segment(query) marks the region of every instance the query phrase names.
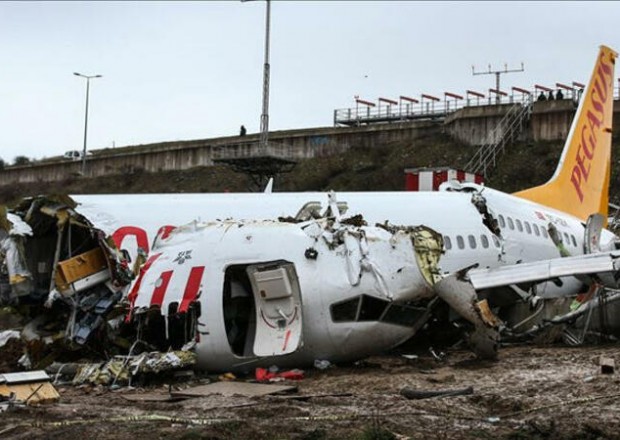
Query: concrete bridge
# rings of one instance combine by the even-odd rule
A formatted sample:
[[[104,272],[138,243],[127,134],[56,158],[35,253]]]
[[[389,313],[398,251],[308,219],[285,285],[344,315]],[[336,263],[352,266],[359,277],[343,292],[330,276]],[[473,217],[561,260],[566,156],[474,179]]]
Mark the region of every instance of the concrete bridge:
[[[388,143],[407,142],[413,144],[443,131],[461,141],[474,146],[485,144],[488,134],[510,108],[509,104],[468,107],[460,109],[444,118],[364,125],[355,127],[328,127],[270,132],[270,144],[281,155],[296,159],[303,159],[333,155],[355,148],[370,148]],[[214,160],[223,156],[250,156],[258,152],[258,134],[172,142],[94,150],[87,157],[86,177],[125,174],[139,171],[154,172],[186,169],[203,166],[212,166]],[[564,139],[568,133],[575,110],[573,100],[535,102],[527,131],[522,135],[535,141]],[[0,185],[16,183],[60,181],[79,174],[82,162],[59,158],[52,158],[22,166],[8,166],[0,172]],[[620,101],[614,101],[615,120],[620,116]],[[619,134],[619,124],[615,125],[614,134]]]

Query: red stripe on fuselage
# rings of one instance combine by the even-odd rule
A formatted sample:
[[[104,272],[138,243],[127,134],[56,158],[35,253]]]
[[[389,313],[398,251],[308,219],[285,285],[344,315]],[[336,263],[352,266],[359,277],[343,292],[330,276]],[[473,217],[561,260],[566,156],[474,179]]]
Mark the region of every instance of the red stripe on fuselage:
[[[174,271],[166,271],[162,272],[158,281],[159,285],[155,287],[150,304],[152,306],[157,306],[161,307],[164,297],[172,275]]]
[[[150,268],[155,261],[162,253],[158,253],[150,256],[140,270],[139,276],[135,282],[131,291],[128,296],[128,299],[130,303],[130,311],[127,316],[128,321],[131,317],[131,311],[133,310],[134,304],[136,299],[143,279],[146,273]]]
[[[186,312],[188,309],[190,303],[194,301],[197,297],[201,283],[205,267],[203,265],[198,267],[194,267],[192,268],[187,282],[182,301],[179,307],[179,312]]]

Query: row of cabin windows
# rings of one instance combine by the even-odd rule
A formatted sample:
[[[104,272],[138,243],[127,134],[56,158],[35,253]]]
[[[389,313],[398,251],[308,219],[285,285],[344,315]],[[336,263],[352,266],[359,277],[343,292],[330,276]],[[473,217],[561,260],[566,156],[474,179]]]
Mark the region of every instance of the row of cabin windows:
[[[499,223],[501,228],[505,228],[507,223],[509,229],[514,230],[516,225],[516,229],[520,232],[524,231],[528,234],[538,236],[542,236],[546,239],[550,237],[545,227],[539,226],[535,223],[530,224],[528,221],[522,221],[518,219],[513,220],[510,216],[504,219],[503,215],[499,215]],[[571,244],[577,248],[577,243],[575,237],[564,232],[560,237],[564,243]],[[468,235],[467,238],[469,248],[476,249],[478,245],[475,235]],[[465,240],[463,236],[457,234],[456,243],[458,249],[465,249]],[[489,248],[490,244],[487,236],[481,233],[480,242],[482,248]],[[444,242],[446,251],[452,249],[452,242],[449,236],[444,235]],[[499,240],[495,235],[491,235],[495,247],[499,248],[500,244]]]
[[[471,249],[475,249],[478,247],[478,243],[474,235],[468,235],[467,240],[468,244]],[[480,238],[480,243],[481,247],[487,249],[491,245],[487,236],[481,233]],[[460,235],[456,235],[456,244],[459,249],[465,249],[465,238]],[[448,250],[452,248],[452,242],[449,236],[444,235],[443,237],[444,239],[445,249]],[[492,238],[493,244],[496,248],[500,248],[500,243],[498,238],[494,235],[490,237]]]
[[[518,219],[513,220],[510,216],[505,219],[503,215],[499,215],[499,222],[500,228],[505,228],[507,224],[509,229],[514,230],[516,225],[516,230],[523,233],[524,229],[526,233],[531,235],[532,233],[536,236],[543,236],[545,239],[550,238],[546,228],[542,226],[539,227],[535,222],[531,224],[527,221],[522,221]],[[569,245],[572,244],[573,247],[577,247],[576,239],[574,235],[570,235],[565,232],[564,231],[562,239],[562,233],[560,233],[560,239],[565,243]]]

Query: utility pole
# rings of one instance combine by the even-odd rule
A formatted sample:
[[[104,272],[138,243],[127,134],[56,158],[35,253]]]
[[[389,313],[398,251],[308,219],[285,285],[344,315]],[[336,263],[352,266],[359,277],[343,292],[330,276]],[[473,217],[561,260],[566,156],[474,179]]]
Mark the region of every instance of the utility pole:
[[[492,70],[491,65],[488,65],[488,71],[484,72],[476,72],[474,67],[472,64],[472,73],[474,76],[479,75],[485,75],[494,74],[496,78],[496,86],[495,90],[498,92],[501,90],[500,85],[500,75],[503,74],[518,72],[524,72],[524,65],[522,61],[520,69],[513,69],[509,70],[506,63],[504,66],[504,70]],[[501,99],[499,93],[496,93],[496,104],[499,104]]]

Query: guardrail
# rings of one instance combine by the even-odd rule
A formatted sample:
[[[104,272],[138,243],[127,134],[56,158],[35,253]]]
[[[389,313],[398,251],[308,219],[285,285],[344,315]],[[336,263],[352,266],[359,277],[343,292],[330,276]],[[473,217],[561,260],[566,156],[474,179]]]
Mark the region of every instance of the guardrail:
[[[334,126],[343,125],[347,126],[386,122],[393,122],[420,119],[440,119],[464,107],[495,105],[500,104],[525,104],[532,100],[538,100],[540,93],[532,90],[529,94],[517,92],[507,96],[469,97],[462,99],[455,99],[447,98],[441,101],[425,100],[423,96],[420,103],[402,102],[396,105],[381,105],[380,101],[375,107],[361,103],[352,108],[334,109]],[[583,89],[562,90],[563,99],[579,99]],[[614,100],[620,99],[620,88],[614,88]],[[553,89],[553,97],[557,96],[558,89]],[[545,99],[549,99],[549,93],[544,93]]]

